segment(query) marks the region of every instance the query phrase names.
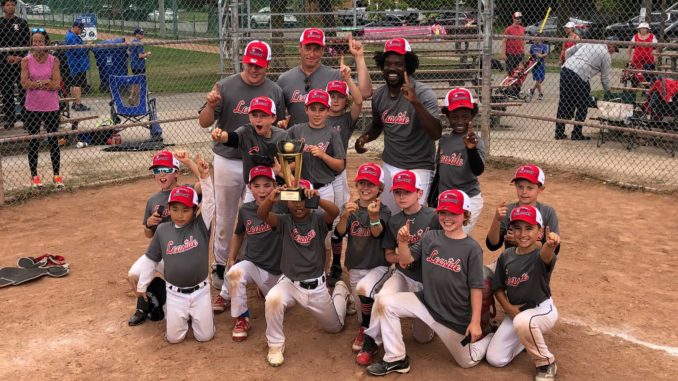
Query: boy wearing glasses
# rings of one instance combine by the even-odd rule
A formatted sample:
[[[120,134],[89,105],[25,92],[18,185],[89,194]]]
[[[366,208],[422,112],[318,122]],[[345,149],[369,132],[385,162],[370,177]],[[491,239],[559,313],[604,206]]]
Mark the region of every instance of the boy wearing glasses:
[[[149,169],[153,173],[155,182],[161,189],[149,197],[146,204],[142,223],[144,227],[144,235],[149,239],[153,237],[156,229],[159,224],[170,220],[169,209],[167,206],[169,196],[172,190],[178,186],[178,179],[179,175],[178,171],[180,162],[184,162],[190,160],[188,153],[183,151],[178,152],[174,154],[168,151],[159,151],[153,156],[152,163]],[[137,326],[145,321],[150,310],[150,306],[143,298],[139,297],[137,301],[137,309],[127,323],[131,326]],[[141,269],[141,261],[144,256],[143,254],[132,266],[128,273],[128,280],[135,291],[136,289]],[[161,260],[156,266],[155,270],[160,274],[164,274],[164,264]],[[197,193],[200,193],[199,181],[194,187]],[[199,173],[194,173],[197,178],[199,179]]]
[[[16,120],[14,90],[16,85],[18,92],[18,100],[20,105],[24,105],[24,92],[20,85],[21,63],[22,58],[27,54],[26,50],[0,52],[0,102],[3,106],[2,113],[4,116],[5,128],[9,128],[13,127]],[[27,21],[15,16],[16,4],[16,0],[2,0],[1,4],[4,17],[0,18],[0,48],[14,48],[30,46],[30,40],[31,36]]]

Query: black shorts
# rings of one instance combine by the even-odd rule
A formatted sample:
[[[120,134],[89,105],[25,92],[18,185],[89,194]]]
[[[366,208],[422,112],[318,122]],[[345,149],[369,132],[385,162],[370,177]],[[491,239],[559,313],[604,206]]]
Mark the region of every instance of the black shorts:
[[[132,68],[131,70],[133,75],[144,75],[146,72],[145,68],[138,69]]]
[[[71,74],[70,79],[70,86],[73,87],[87,88],[88,86],[87,81],[86,72],[82,72],[75,74]]]

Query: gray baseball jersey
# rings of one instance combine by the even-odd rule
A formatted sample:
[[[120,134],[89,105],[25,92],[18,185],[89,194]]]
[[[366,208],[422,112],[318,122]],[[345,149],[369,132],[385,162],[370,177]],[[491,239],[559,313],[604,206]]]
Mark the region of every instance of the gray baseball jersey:
[[[372,100],[372,111],[374,120],[381,120],[383,125],[384,139],[383,161],[393,166],[404,169],[434,169],[435,149],[434,140],[424,132],[415,114],[414,106],[400,93],[396,98],[391,97],[388,90],[388,86],[384,85],[375,91]],[[419,100],[430,114],[437,118],[440,112],[435,92],[426,84],[410,79],[414,87]]]
[[[452,239],[446,236],[442,230],[434,230],[425,234],[421,241],[411,246],[411,253],[416,262],[422,269],[423,277],[423,291],[417,292],[417,296],[438,323],[442,324],[462,335],[470,323],[472,315],[471,300],[471,289],[484,289],[483,253],[479,244],[469,236],[463,239]]]
[[[159,206],[164,206],[165,208],[162,217],[162,222],[170,221],[169,210],[167,206],[168,199],[170,194],[171,190],[166,191],[161,191],[157,192],[150,196],[148,200],[144,211],[144,215],[142,223],[145,226],[149,217],[156,212]]]
[[[242,205],[239,210],[237,222],[235,229],[235,234],[246,234],[246,248],[244,258],[270,273],[274,275],[281,275],[280,266],[281,249],[282,245],[280,235],[268,224],[257,217],[258,206],[255,201],[251,201]],[[274,212],[278,209],[284,209],[277,207],[280,203],[276,203],[273,208]]]
[[[474,197],[480,193],[480,186],[477,178],[471,170],[467,149],[464,143],[465,134],[449,134],[441,138],[439,144],[439,156],[440,192],[451,189],[458,189],[463,191],[470,197]],[[485,163],[485,147],[482,139],[479,139],[476,147],[480,157]]]
[[[156,262],[164,259],[165,267],[164,275],[167,282],[179,287],[192,287],[205,280],[208,274],[209,260],[209,251],[210,231],[203,218],[195,217],[190,223],[183,227],[177,228],[172,221],[166,222],[159,225],[146,252],[146,256]]]
[[[305,109],[305,103],[306,97],[310,90],[315,89],[325,89],[330,81],[342,79],[338,69],[331,68],[321,64],[318,69],[308,76],[303,72],[299,66],[295,67],[280,75],[277,83],[283,91],[287,111],[291,117],[290,123],[295,124],[307,122],[308,120]]]
[[[340,134],[342,143],[344,148],[344,152],[346,153],[348,149],[348,144],[351,136],[356,127],[357,124],[354,122],[350,112],[347,112],[339,116],[331,116],[327,118],[326,125],[337,130]]]
[[[323,222],[324,211],[319,210],[312,210],[307,218],[303,221],[294,221],[290,214],[278,214],[278,232],[282,237],[282,254],[280,267],[283,274],[288,278],[294,281],[301,281],[320,277],[324,272],[326,257],[324,242],[329,230],[328,225]]]
[[[555,209],[548,205],[537,201],[536,208],[540,211],[545,226],[549,226],[551,232],[554,232],[560,235],[559,224]],[[486,239],[486,244],[490,250],[496,250],[501,247],[502,244],[505,244],[506,248],[512,247],[514,245],[504,242],[504,237],[508,229],[511,211],[518,206],[518,202],[514,202],[507,205],[507,214],[500,224],[499,241],[496,245],[490,245]],[[542,238],[542,243],[544,243],[546,239],[545,234]]]
[[[345,265],[347,269],[371,269],[380,266],[389,266],[386,262],[382,245],[383,232],[381,237],[376,238],[372,236],[370,224],[370,218],[366,207],[359,207],[358,211],[350,215],[347,220],[346,235],[348,235],[345,257]],[[391,216],[390,209],[382,203],[379,215],[384,231],[385,231]]]
[[[384,249],[397,249],[397,236],[399,229],[405,225],[408,219],[410,222],[410,232],[409,245],[410,247],[421,240],[425,233],[431,230],[435,230],[440,229],[440,225],[437,214],[433,208],[423,207],[417,213],[410,215],[405,215],[403,211],[392,216],[389,221],[382,243]],[[406,269],[397,266],[398,270],[412,279],[419,282],[422,282],[421,266],[416,266]]]
[[[288,139],[302,140],[305,143],[302,167],[302,177],[314,184],[327,184],[332,182],[335,178],[337,174],[321,159],[313,156],[310,151],[310,145],[315,145],[319,147],[332,157],[336,159],[344,159],[347,155],[341,142],[341,138],[338,131],[330,127],[326,124],[324,128],[312,128],[306,123],[293,125],[287,132]]]
[[[287,132],[279,127],[271,126],[271,138],[266,138],[257,134],[253,126],[248,123],[238,128],[234,133],[238,135],[238,147],[241,153],[243,160],[243,175],[245,183],[248,183],[249,172],[252,167],[256,166],[255,161],[259,157],[265,157],[271,160],[277,157],[277,143],[282,140],[287,136]],[[230,133],[229,138],[230,141]]]
[[[516,254],[516,248],[512,247],[507,249],[499,256],[492,285],[493,292],[499,289],[505,289],[509,302],[514,305],[521,305],[530,302],[538,304],[551,297],[550,283],[550,279],[558,257],[554,256],[551,263],[547,265],[541,260],[539,248],[529,253],[520,255]]]
[[[277,84],[267,78],[261,85],[257,86],[248,85],[242,79],[240,74],[235,74],[223,79],[219,82],[222,101],[215,109],[214,116],[218,127],[230,133],[234,131],[239,127],[249,123],[249,105],[252,99],[261,96],[266,96],[272,99],[276,106],[277,112],[277,118],[282,119],[285,114],[285,103],[282,91]],[[239,150],[218,143],[213,145],[213,149],[214,153],[225,158],[234,159],[240,159],[241,155]]]

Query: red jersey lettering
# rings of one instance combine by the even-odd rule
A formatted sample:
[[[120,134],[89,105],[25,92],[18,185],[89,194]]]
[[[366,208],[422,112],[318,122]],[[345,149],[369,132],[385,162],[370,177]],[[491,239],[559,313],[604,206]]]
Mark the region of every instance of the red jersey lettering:
[[[167,255],[179,254],[195,248],[199,246],[198,240],[195,240],[193,236],[188,237],[190,238],[184,240],[183,244],[178,245],[174,246],[174,241],[168,241],[166,251]]]
[[[382,113],[382,120],[383,124],[393,124],[406,125],[410,124],[410,119],[407,114],[407,110],[394,115],[390,115],[387,113],[391,110],[387,110]]]
[[[360,221],[353,221],[351,224],[350,228],[349,233],[351,236],[360,237],[367,237],[371,236],[371,233],[370,228],[361,226]]]
[[[301,91],[299,90],[294,90],[290,99],[290,103],[305,103],[307,95],[305,94],[301,94]]]
[[[246,233],[249,235],[259,234],[273,230],[269,224],[265,223],[258,225],[254,225],[252,221],[247,219],[246,224]]]
[[[300,234],[297,228],[295,227],[294,227],[291,232],[291,238],[297,243],[303,245],[308,245],[316,236],[316,232],[312,229],[305,235]]]
[[[528,274],[527,273],[523,273],[520,277],[508,277],[506,280],[506,285],[512,287],[516,287],[521,283],[528,281],[530,278]]]
[[[448,259],[444,259],[439,257],[439,253],[437,250],[433,250],[430,255],[426,259],[426,261],[433,264],[447,269],[454,272],[461,272],[461,260],[452,258]]]
[[[445,155],[441,153],[440,158],[440,163],[443,164],[460,167],[464,165],[464,160],[461,153],[453,153],[449,155]]]
[[[233,108],[233,113],[238,114],[248,114],[249,112],[249,106],[245,104],[245,102],[246,101],[242,100],[241,101],[240,100],[234,109]]]

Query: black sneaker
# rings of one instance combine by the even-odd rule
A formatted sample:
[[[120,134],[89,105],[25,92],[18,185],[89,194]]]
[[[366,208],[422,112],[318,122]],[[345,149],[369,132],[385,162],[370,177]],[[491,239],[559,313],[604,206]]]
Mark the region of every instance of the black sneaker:
[[[567,139],[567,135],[563,133],[564,134],[556,134],[555,136],[555,140],[562,140]]]
[[[557,372],[557,366],[555,362],[553,364],[537,367],[537,373],[535,377],[535,381],[545,381],[554,380]]]
[[[334,287],[337,282],[341,280],[341,278],[343,271],[340,265],[332,265],[330,269],[330,272],[327,279],[327,286],[330,287]]]
[[[576,141],[582,141],[591,140],[591,137],[583,135],[584,134],[573,134],[572,133],[571,140]]]
[[[393,372],[402,373],[400,374],[408,373],[410,369],[409,360],[406,355],[405,358],[401,360],[392,362],[388,362],[382,361],[375,363],[367,367],[367,371],[370,375],[377,376],[382,376]]]
[[[147,316],[147,314],[143,311],[139,309],[137,309],[133,315],[132,315],[128,321],[128,325],[131,326],[136,326],[141,324],[146,320]]]
[[[83,104],[75,104],[74,106],[73,104],[72,110],[77,111],[88,111],[91,109]]]

